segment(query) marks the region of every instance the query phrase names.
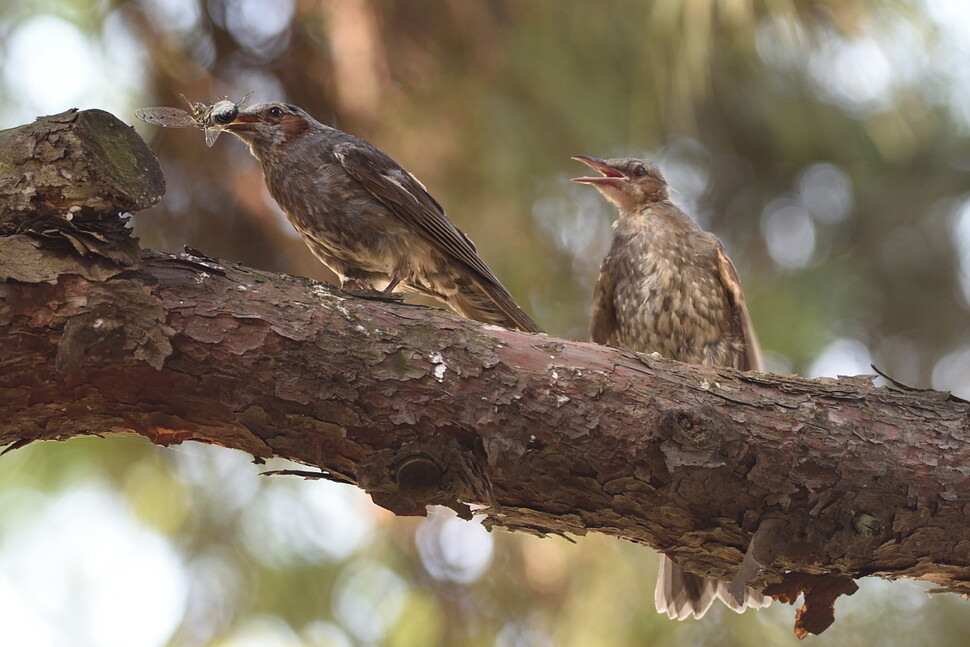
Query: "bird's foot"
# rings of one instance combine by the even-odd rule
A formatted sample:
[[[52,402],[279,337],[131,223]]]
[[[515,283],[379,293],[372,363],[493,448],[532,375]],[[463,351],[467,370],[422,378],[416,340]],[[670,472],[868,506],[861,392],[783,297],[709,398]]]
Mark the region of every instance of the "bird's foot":
[[[365,299],[398,303],[403,302],[410,294],[406,292],[387,292],[380,290],[376,290],[368,288],[353,288],[343,287],[343,291],[356,297]]]

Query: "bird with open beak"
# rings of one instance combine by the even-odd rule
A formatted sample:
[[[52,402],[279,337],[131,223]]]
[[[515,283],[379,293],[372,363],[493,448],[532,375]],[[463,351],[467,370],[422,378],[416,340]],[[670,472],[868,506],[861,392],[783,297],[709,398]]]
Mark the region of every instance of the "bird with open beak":
[[[669,187],[657,166],[643,160],[628,158],[606,160],[580,155],[572,157],[599,172],[599,176],[573,178],[577,182],[593,186],[618,209],[619,217],[614,223],[611,248],[602,262],[593,297],[590,339],[594,342],[644,353],[657,353],[666,358],[689,363],[731,367],[742,370],[762,370],[761,355],[734,266],[715,237],[706,232],[669,200]],[[772,599],[747,586],[738,596],[729,591],[728,583],[687,573],[668,557],[663,556],[655,596],[658,611],[678,620],[703,616],[717,597],[735,611],[767,606]]]
[[[443,209],[419,181],[378,148],[357,137],[322,124],[296,105],[279,102],[257,104],[241,111],[223,128],[245,142],[261,166],[269,191],[316,257],[339,276],[342,289],[372,296],[377,291],[389,296],[400,286],[440,299],[461,315],[482,322],[533,332],[541,331],[479,256],[473,242],[448,219]]]

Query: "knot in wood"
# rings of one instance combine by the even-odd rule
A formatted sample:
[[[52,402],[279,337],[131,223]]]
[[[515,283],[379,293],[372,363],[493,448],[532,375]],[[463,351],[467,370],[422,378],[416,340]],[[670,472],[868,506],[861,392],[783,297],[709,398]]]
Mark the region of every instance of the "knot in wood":
[[[79,367],[87,356],[95,353],[110,357],[119,355],[127,338],[122,323],[112,317],[109,308],[98,308],[99,312],[90,312],[74,316],[66,322],[63,334],[58,343],[55,365],[58,371],[70,371]]]
[[[870,536],[876,534],[881,534],[884,528],[882,521],[868,513],[864,512],[859,512],[853,520],[854,529],[860,534],[866,536]]]
[[[695,449],[713,448],[720,444],[720,436],[718,432],[718,427],[712,417],[703,412],[681,409],[674,409],[664,413],[660,423],[660,431],[667,438],[679,444]]]
[[[680,466],[689,466],[713,468],[723,466],[730,460],[737,459],[744,450],[737,430],[721,415],[711,408],[703,408],[699,410],[675,408],[664,412],[658,425],[658,432],[664,439],[661,445],[667,467],[670,471]]]
[[[400,515],[425,515],[427,505],[441,505],[453,508],[462,518],[471,519],[472,511],[467,502],[491,504],[492,499],[490,483],[477,454],[459,443],[453,438],[438,438],[431,442],[421,443],[407,443],[399,448],[381,450],[370,454],[358,464],[355,474],[359,485],[372,495],[374,502]]]
[[[401,492],[411,497],[420,498],[427,497],[441,489],[443,485],[443,469],[429,456],[420,454],[407,457],[397,466],[395,480]]]

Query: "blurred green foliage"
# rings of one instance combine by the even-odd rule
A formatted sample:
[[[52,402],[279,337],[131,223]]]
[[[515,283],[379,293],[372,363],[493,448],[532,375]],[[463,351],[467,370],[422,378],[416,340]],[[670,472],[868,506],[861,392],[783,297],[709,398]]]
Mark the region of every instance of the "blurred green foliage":
[[[594,193],[567,181],[584,170],[568,158],[573,154],[647,156],[661,164],[684,207],[725,242],[741,273],[756,326],[774,371],[806,373],[868,373],[868,361],[907,382],[970,394],[970,136],[970,74],[966,74],[970,21],[962,0],[673,0],[638,2],[418,0],[98,0],[34,1],[0,5],[0,118],[8,128],[33,111],[60,112],[63,101],[114,109],[130,123],[134,106],[180,104],[179,93],[201,100],[254,91],[254,102],[283,98],[382,147],[426,184],[520,302],[553,335],[584,338],[592,281],[608,243],[611,209]],[[205,446],[158,449],[133,436],[32,445],[3,457],[0,472],[0,565],[24,562],[15,539],[53,515],[58,498],[80,490],[118,505],[112,518],[88,514],[95,541],[110,519],[125,517],[164,539],[179,557],[177,595],[154,601],[152,582],[138,582],[138,594],[175,614],[172,623],[124,644],[214,645],[571,646],[795,644],[789,606],[738,616],[717,608],[702,622],[672,623],[652,611],[655,555],[643,547],[596,535],[565,541],[485,531],[447,518],[393,519],[352,488],[289,478],[261,478],[246,456]],[[159,155],[170,187],[162,204],[133,218],[144,246],[166,250],[190,247],[266,269],[328,279],[263,190],[259,169],[241,144],[227,136],[208,150],[199,133],[135,125]],[[838,603],[837,623],[814,643],[837,645],[968,644],[970,633],[966,602],[949,595],[928,599],[914,582],[864,582],[859,593]],[[46,614],[47,634],[106,644],[93,623],[88,634],[71,629],[78,618],[60,606]],[[36,599],[13,568],[0,583],[0,598]],[[100,582],[79,579],[77,596],[96,596]],[[85,55],[72,61],[57,53],[74,41]],[[71,563],[90,556],[44,545]]]

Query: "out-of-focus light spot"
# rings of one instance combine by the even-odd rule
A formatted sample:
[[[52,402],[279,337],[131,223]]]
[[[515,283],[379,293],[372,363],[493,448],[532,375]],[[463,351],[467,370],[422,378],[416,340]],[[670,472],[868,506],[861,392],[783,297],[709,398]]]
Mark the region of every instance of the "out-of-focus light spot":
[[[847,40],[826,32],[819,45],[810,56],[808,70],[821,98],[847,109],[868,112],[885,110],[892,106],[892,94],[895,81],[891,64],[879,43],[871,37],[858,37]]]
[[[851,376],[872,373],[872,359],[868,347],[858,340],[847,338],[839,338],[829,344],[811,365],[808,371],[808,376],[812,378],[819,377],[836,377],[840,375]]]
[[[301,632],[304,642],[307,647],[353,647],[352,641],[342,629],[336,625],[330,622],[320,621],[316,621],[307,625]]]
[[[131,113],[130,97],[140,91],[144,76],[144,49],[124,26],[120,10],[106,16],[100,39],[92,40],[74,25],[57,17],[41,14],[13,26],[6,47],[6,57],[0,59],[0,70],[6,90],[2,106],[2,120],[14,123],[26,123],[41,115],[58,113],[73,107],[84,108],[95,106],[121,116]]]
[[[302,647],[306,645],[284,620],[275,616],[258,616],[247,621],[237,629],[227,638],[218,642],[221,647]]]
[[[908,20],[886,13],[867,16],[868,22],[859,25],[852,36],[847,37],[820,22],[808,27],[791,17],[767,17],[760,23],[756,40],[759,55],[768,65],[786,73],[805,77],[819,99],[834,104],[851,113],[866,113],[883,112],[893,108],[897,89],[908,84],[924,83],[929,74],[928,69],[933,62],[924,52],[928,47],[925,35]]]
[[[370,539],[374,529],[374,520],[366,511],[372,506],[366,494],[351,486],[322,482],[310,483],[288,477],[274,477],[264,483],[260,493],[243,513],[243,540],[249,552],[257,559],[272,566],[287,566],[304,562],[317,563],[345,559]]]
[[[468,521],[458,518],[453,510],[443,508],[433,508],[422,522],[416,533],[417,548],[425,569],[436,579],[468,584],[475,581],[486,571],[491,562],[494,548],[492,537],[482,525],[480,516]]]
[[[946,355],[937,362],[933,369],[931,378],[932,388],[939,390],[947,390],[962,398],[970,398],[970,346],[965,346]]]
[[[250,607],[255,591],[246,586],[240,569],[239,554],[222,544],[215,544],[206,547],[202,553],[194,557],[185,569],[189,582],[189,591],[184,620],[177,637],[177,644],[196,645],[211,644],[215,637],[222,634],[231,626],[236,610]]]
[[[333,608],[334,614],[338,621],[363,643],[372,644],[380,644],[388,631],[395,623],[404,606],[408,588],[404,580],[394,572],[382,565],[375,562],[365,562],[351,565],[343,571],[334,588]]]
[[[835,165],[825,162],[814,164],[803,171],[797,180],[798,194],[801,202],[817,221],[827,224],[836,224],[843,221],[851,211],[853,204],[853,194],[851,184],[847,176]]]
[[[807,266],[811,260],[815,249],[816,237],[815,225],[805,207],[790,198],[778,198],[767,205],[762,213],[761,224],[762,233],[767,244],[769,253],[774,261],[780,266],[787,268],[801,268]]]
[[[50,499],[31,521],[6,535],[0,547],[0,605],[6,610],[0,628],[0,644],[35,646],[81,644],[126,647],[166,645],[182,616],[187,590],[181,561],[166,539],[132,520],[117,493],[101,485],[84,484],[59,497]]]
[[[791,16],[770,15],[765,17],[759,25],[756,37],[756,49],[764,62],[780,67],[786,67],[802,61],[802,54],[808,47],[808,34],[800,21]]]
[[[959,265],[959,280],[963,297],[963,304],[965,309],[970,309],[970,197],[968,197],[955,209],[952,222],[953,237],[957,252]]]
[[[235,40],[248,49],[262,56],[271,57],[281,49],[286,43],[287,28],[291,21],[295,10],[293,0],[233,0],[226,5],[226,25]]]
[[[195,0],[140,0],[147,14],[153,18],[153,23],[166,31],[177,34],[183,34],[195,30],[199,26],[201,19],[200,3]]]
[[[940,26],[948,30],[966,37],[970,35],[970,4],[963,0],[922,0],[929,16]]]
[[[91,41],[72,24],[53,16],[41,14],[25,21],[12,30],[7,47],[7,55],[3,63],[3,72],[9,92],[7,99],[12,99],[22,106],[19,111],[30,120],[38,114],[50,114],[87,103],[89,89],[95,82],[102,65]]]
[[[217,51],[215,41],[207,34],[196,37],[187,48],[196,66],[196,75],[190,76],[184,72],[185,67],[183,66],[183,73],[180,77],[183,82],[187,82],[195,78],[211,68],[216,63]]]
[[[923,30],[907,18],[895,17],[888,21],[879,30],[872,30],[873,34],[878,37],[883,52],[887,58],[895,84],[918,84],[923,83],[930,72],[929,68],[932,62],[928,53],[929,47]]]
[[[935,39],[917,50],[928,51],[930,59],[930,69],[923,80],[926,93],[934,101],[947,105],[955,119],[963,128],[964,133],[970,130],[970,66],[963,64],[970,56],[970,4],[963,0],[924,0],[927,15],[933,22]]]

